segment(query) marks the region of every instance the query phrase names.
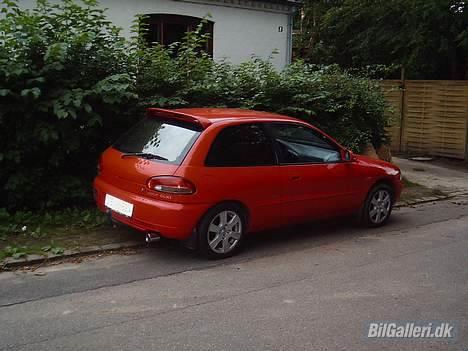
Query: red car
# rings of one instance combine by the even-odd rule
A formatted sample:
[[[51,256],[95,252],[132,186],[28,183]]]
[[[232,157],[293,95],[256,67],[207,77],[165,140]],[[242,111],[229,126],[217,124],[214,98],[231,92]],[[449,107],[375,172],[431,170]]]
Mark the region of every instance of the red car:
[[[381,226],[387,221],[402,189],[401,172],[397,167],[389,163],[353,154],[317,128],[301,120],[273,113],[236,109],[199,108],[168,110],[149,108],[146,117],[104,152],[100,160],[94,186],[97,205],[115,220],[147,233],[147,242],[163,237],[181,240],[210,258],[223,258],[238,252],[247,233],[328,217],[356,214],[363,223],[369,226]]]

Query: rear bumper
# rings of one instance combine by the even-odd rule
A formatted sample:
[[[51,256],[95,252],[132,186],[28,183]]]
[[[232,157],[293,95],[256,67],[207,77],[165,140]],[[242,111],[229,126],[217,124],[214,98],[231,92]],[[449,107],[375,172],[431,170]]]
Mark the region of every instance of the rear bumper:
[[[183,240],[187,239],[191,234],[200,219],[210,206],[197,204],[186,204],[174,203],[162,201],[132,193],[118,188],[101,179],[100,177],[96,177],[94,181],[95,200],[98,207],[103,212],[110,213],[113,219],[143,232],[158,232],[161,236],[174,239]],[[132,203],[134,207],[132,217],[127,217],[118,213],[109,210],[104,204],[106,193],[128,202]]]

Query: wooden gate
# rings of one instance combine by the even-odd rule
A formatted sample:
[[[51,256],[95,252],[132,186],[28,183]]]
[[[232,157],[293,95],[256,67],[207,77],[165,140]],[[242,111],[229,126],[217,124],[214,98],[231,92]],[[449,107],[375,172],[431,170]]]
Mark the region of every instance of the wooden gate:
[[[392,140],[391,146],[393,151],[409,153],[450,157],[462,159],[468,159],[467,135],[468,131],[468,81],[396,80],[387,80],[380,82],[387,100],[393,108],[392,115],[393,123],[389,130]]]

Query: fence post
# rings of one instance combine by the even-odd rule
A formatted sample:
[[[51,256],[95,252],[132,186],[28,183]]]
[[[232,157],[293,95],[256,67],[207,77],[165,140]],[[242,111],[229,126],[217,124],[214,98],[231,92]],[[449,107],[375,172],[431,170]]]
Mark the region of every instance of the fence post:
[[[467,108],[467,113],[465,127],[466,136],[465,137],[465,155],[464,159],[467,163],[468,161],[468,110]]]
[[[401,68],[400,87],[400,123],[399,144],[399,151],[401,154],[402,150],[402,144],[404,128],[404,122],[405,94],[406,87],[405,86],[405,68],[403,67]]]

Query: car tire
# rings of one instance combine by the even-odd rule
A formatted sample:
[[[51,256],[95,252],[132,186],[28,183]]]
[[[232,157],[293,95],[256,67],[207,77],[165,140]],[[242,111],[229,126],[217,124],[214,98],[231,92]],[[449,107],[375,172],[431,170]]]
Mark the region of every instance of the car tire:
[[[379,227],[385,224],[390,217],[394,202],[393,190],[391,186],[384,183],[380,183],[373,187],[369,193],[360,211],[359,218],[360,223],[368,227]]]
[[[209,210],[204,216],[197,227],[198,251],[205,257],[211,259],[223,259],[234,255],[238,253],[242,246],[247,228],[247,220],[246,211],[240,205],[233,203],[225,203],[216,206]]]

